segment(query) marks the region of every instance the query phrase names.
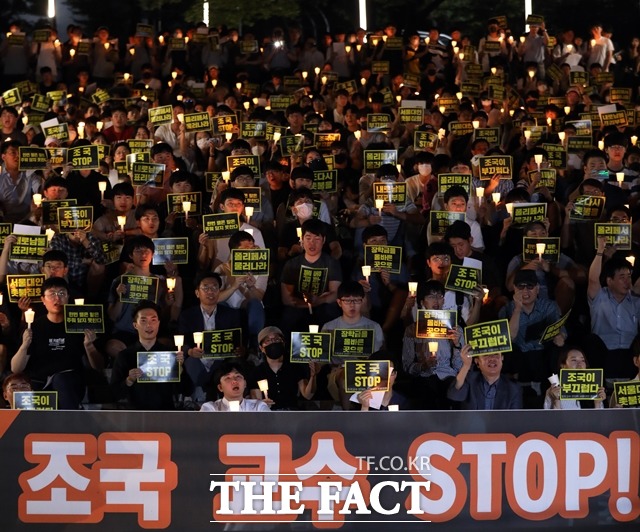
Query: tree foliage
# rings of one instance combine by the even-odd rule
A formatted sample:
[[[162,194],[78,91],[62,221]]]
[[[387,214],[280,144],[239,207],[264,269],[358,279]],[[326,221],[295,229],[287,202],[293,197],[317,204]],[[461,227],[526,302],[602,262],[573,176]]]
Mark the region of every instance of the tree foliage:
[[[229,27],[250,26],[258,22],[274,18],[295,19],[300,13],[300,2],[296,0],[209,0],[211,25],[225,25]],[[190,22],[202,21],[202,1],[194,2],[187,2],[190,6],[185,13],[186,20]]]

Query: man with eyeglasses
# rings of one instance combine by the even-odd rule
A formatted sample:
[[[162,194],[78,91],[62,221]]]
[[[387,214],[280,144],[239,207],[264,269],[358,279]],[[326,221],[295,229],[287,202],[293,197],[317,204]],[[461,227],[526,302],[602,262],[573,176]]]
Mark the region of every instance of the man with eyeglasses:
[[[32,391],[31,382],[28,376],[23,373],[15,373],[6,377],[2,383],[2,388],[3,398],[10,409],[14,409],[14,393],[19,392],[27,392]]]
[[[77,409],[84,395],[86,387],[83,359],[85,354],[91,367],[98,370],[103,367],[103,359],[94,344],[97,335],[92,331],[85,331],[83,335],[65,333],[64,312],[64,305],[68,303],[69,286],[63,278],[51,277],[42,284],[42,299],[48,314],[35,320],[31,327],[24,330],[21,345],[11,361],[11,369],[13,373],[25,372],[31,379],[33,390],[52,390],[58,392],[58,404],[60,409]]]
[[[564,326],[551,342],[542,345],[540,340],[547,326],[557,322],[561,316],[560,310],[556,302],[540,296],[539,282],[535,271],[528,269],[521,269],[516,274],[514,280],[515,292],[512,301],[500,310],[499,317],[508,319],[513,349],[507,359],[507,371],[516,375],[520,384],[529,393],[525,393],[525,406],[529,408],[541,408],[548,383],[547,377],[553,372],[557,358],[557,348],[562,347],[568,334]]]
[[[220,364],[220,359],[204,358],[205,353],[203,343],[198,347],[193,340],[193,332],[234,329],[239,328],[243,330],[243,338],[246,338],[246,325],[241,311],[222,304],[218,304],[222,280],[218,273],[210,272],[205,272],[198,275],[195,281],[195,294],[199,302],[196,306],[183,310],[180,314],[178,328],[180,334],[184,335],[185,370],[196,387],[193,396],[193,401],[202,403],[214,372]],[[242,346],[236,345],[235,355],[241,354]]]

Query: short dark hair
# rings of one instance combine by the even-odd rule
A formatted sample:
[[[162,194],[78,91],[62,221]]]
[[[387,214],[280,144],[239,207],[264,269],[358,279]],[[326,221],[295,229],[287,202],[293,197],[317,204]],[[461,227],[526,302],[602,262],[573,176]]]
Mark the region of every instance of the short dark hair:
[[[68,256],[64,251],[56,249],[50,249],[43,255],[42,260],[43,265],[50,261],[57,261],[62,262],[66,268],[68,265]]]
[[[135,193],[133,187],[130,183],[122,182],[124,183],[117,183],[112,189],[112,194],[114,197],[119,195],[123,195],[133,197],[135,197]]]
[[[154,204],[142,204],[137,206],[134,215],[137,221],[143,217],[145,213],[149,211],[154,211],[160,218],[160,211],[158,206]]]
[[[375,225],[370,225],[366,227],[363,231],[362,236],[362,240],[364,244],[372,237],[383,236],[388,238],[388,233],[386,229],[382,225],[378,224],[373,224]]]
[[[229,239],[228,244],[229,249],[237,249],[241,243],[246,241],[250,241],[255,243],[255,239],[249,232],[245,231],[237,231],[231,235]]]
[[[58,176],[54,176],[45,181],[43,186],[43,190],[46,190],[51,187],[63,187],[68,189],[68,184],[66,179],[62,177]]]
[[[610,278],[612,279],[618,271],[626,269],[632,272],[633,268],[629,262],[624,258],[614,256],[610,260],[606,261],[602,267],[602,274],[601,278],[605,281]]]
[[[461,220],[457,220],[448,226],[445,232],[444,239],[447,243],[452,238],[460,238],[468,241],[471,237],[471,229],[468,223]]]
[[[295,182],[296,179],[303,179],[314,180],[314,175],[312,170],[308,166],[299,166],[295,168],[291,171],[290,179]]]
[[[151,157],[152,157],[160,153],[169,153],[173,154],[173,150],[171,146],[167,143],[161,142],[154,144],[151,149]]]
[[[132,321],[135,321],[139,312],[143,310],[149,309],[153,309],[157,314],[159,320],[161,316],[161,310],[159,306],[155,302],[148,300],[140,300],[136,305],[133,310],[132,315]]]
[[[194,283],[194,287],[197,289],[204,280],[209,279],[215,279],[217,282],[220,289],[223,285],[222,279],[219,273],[209,271],[204,272],[200,273],[196,276]]]
[[[224,361],[216,371],[215,371],[213,379],[213,384],[216,388],[220,384],[222,377],[234,371],[236,371],[242,375],[246,381],[247,375],[247,371],[245,365],[238,359],[229,359]]]
[[[452,258],[454,254],[453,248],[449,244],[445,242],[434,242],[430,244],[426,250],[425,255],[426,259],[430,259],[432,257],[438,255],[447,255]]]
[[[69,291],[69,286],[67,282],[64,278],[60,277],[50,277],[44,281],[41,290],[43,297],[46,290],[53,288],[63,288]]]
[[[248,175],[252,177],[253,178],[255,178],[255,175],[253,171],[249,166],[245,165],[240,165],[233,170],[230,175],[230,180],[233,181],[239,176],[244,175]]]
[[[155,246],[151,238],[144,235],[134,235],[127,243],[127,247],[131,255],[136,248],[141,248],[150,249],[153,253],[155,250]]]
[[[424,283],[419,284],[417,292],[417,300],[420,301],[426,296],[432,294],[436,294],[445,295],[446,290],[443,284],[439,281],[431,279]]]
[[[337,298],[339,299],[350,296],[365,298],[365,295],[364,289],[359,282],[353,280],[349,280],[342,283],[339,287],[337,293]]]
[[[463,197],[466,203],[470,200],[467,192],[462,186],[458,185],[452,185],[445,191],[444,196],[444,202],[447,203],[451,199],[455,197]]]
[[[223,204],[228,199],[236,199],[240,201],[245,202],[245,196],[241,189],[233,188],[231,187],[224,190],[220,193],[220,203]]]
[[[327,224],[324,222],[318,219],[311,218],[311,219],[305,221],[302,225],[302,233],[303,237],[306,233],[310,233],[318,236],[325,237],[327,232],[326,228]]]

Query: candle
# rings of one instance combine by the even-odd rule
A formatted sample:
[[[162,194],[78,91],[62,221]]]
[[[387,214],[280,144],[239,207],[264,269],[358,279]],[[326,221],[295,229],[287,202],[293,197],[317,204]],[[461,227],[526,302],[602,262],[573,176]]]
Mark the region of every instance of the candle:
[[[444,106],[439,106],[439,111],[440,111],[442,115],[443,114],[445,113],[446,107]]]
[[[536,243],[536,253],[538,254],[539,258],[539,260],[542,260],[542,256],[546,248],[546,244],[544,243]]]
[[[461,61],[464,60],[465,55],[464,52],[459,52],[458,56]]]
[[[387,407],[388,411],[399,411],[399,405],[395,405],[389,404]]]
[[[598,149],[603,150],[604,150],[604,142],[603,140],[599,140],[598,143]]]
[[[78,137],[82,139],[84,136],[85,123],[83,122],[79,122],[77,126]]]
[[[212,87],[215,88],[217,86],[218,80],[216,79],[212,79],[214,80],[211,80]]]
[[[462,99],[463,95],[463,93],[461,92],[457,92],[456,95],[457,99],[460,100]]]
[[[108,42],[104,43],[104,49],[107,50],[109,49],[110,45],[110,44],[111,43]]]
[[[302,71],[302,76],[304,80],[306,80],[308,76],[308,71]]]
[[[182,203],[183,211],[185,215],[185,220],[188,219],[188,214],[191,208],[191,201],[183,201]]]
[[[0,305],[4,304],[3,303],[3,294],[0,293]]]
[[[491,73],[492,75],[496,75],[497,71],[497,68],[495,67],[491,67]]]
[[[429,351],[433,357],[434,356],[435,356],[437,352],[438,348],[438,342],[436,341],[429,341],[428,344]]]
[[[97,121],[96,124],[96,128],[97,126],[98,131],[101,131],[104,125],[105,124],[101,121]]]
[[[29,120],[28,116],[23,116],[21,120],[22,120],[23,125],[27,126],[26,125],[28,124],[28,120]]]
[[[265,398],[269,399],[268,398],[268,391],[269,387],[267,379],[262,379],[257,382],[259,388],[262,393],[264,393]]]
[[[592,48],[593,47],[596,45],[596,41],[595,39],[591,39],[590,43]]]
[[[320,67],[315,67],[314,70],[315,75],[317,76],[320,72]]]
[[[42,201],[42,195],[40,194],[33,194],[32,198],[35,206],[38,207],[41,205]]]
[[[254,212],[254,207],[252,206],[249,206],[245,207],[245,213],[247,218],[247,222],[249,222],[250,219]]]
[[[471,122],[474,129],[478,129],[480,127],[480,123],[479,120],[475,120]]]
[[[85,300],[83,299],[85,298],[76,298],[74,301],[75,305],[84,305]]]
[[[246,101],[244,102],[243,103],[244,108],[247,112],[249,109],[251,104],[250,101]]]
[[[179,113],[178,112],[177,117],[179,123],[183,123],[184,121],[184,115],[183,113]]]
[[[359,130],[357,130],[353,132],[355,139],[359,141],[361,137],[361,131]]]
[[[273,133],[273,139],[274,143],[276,143],[280,140],[281,136],[281,133],[278,131],[277,131]]]
[[[371,266],[367,265],[363,265],[361,268],[362,270],[362,274],[364,277],[366,282],[369,282],[369,278],[371,274]]]
[[[491,194],[493,203],[497,205],[500,201],[501,197],[501,195],[499,192],[495,192]]]
[[[53,229],[49,228],[47,228],[45,232],[47,236],[48,243],[50,243],[52,239],[55,234],[55,232]]]
[[[444,138],[446,134],[446,130],[444,128],[440,128],[438,132],[438,136],[440,140],[441,139]]]
[[[27,324],[29,329],[31,328],[31,324],[32,324],[34,320],[35,312],[30,308],[24,312],[25,320]]]
[[[236,85],[237,90],[241,90],[242,88],[242,82],[237,82]]]
[[[124,73],[123,77],[125,82],[129,82],[128,81],[130,78],[130,74],[128,73]]]
[[[324,74],[321,78],[321,81],[324,86],[327,83],[328,77],[325,75]]]
[[[376,199],[375,202],[375,206],[379,213],[379,216],[382,216],[382,209],[384,205],[384,199]]]
[[[183,345],[184,345],[184,335],[174,335],[174,343],[176,346],[178,351],[180,351],[181,350]]]
[[[69,51],[70,57],[73,58],[75,56],[76,52],[76,50],[72,48]]]
[[[620,187],[622,187],[622,183],[624,182],[625,176],[624,172],[617,172],[616,175],[616,179]]]
[[[106,191],[107,187],[107,182],[105,181],[99,181],[98,183],[98,187],[101,193],[101,200],[104,200],[104,192]]]
[[[176,278],[170,277],[169,277],[166,279],[166,283],[168,291],[172,293],[175,288],[176,284]]]
[[[626,259],[631,265],[633,268],[635,264],[635,257],[632,255],[628,256],[627,255]]]
[[[229,411],[233,411],[237,412],[240,411],[240,401],[235,400],[233,401],[228,401],[229,407]]]
[[[570,106],[564,106],[564,109],[565,115],[569,115],[571,111],[571,110]]]
[[[549,377],[548,378],[549,383],[553,386],[555,386],[559,385],[559,379],[558,375],[554,373]]]
[[[302,236],[302,229],[301,227],[297,227],[296,230],[297,235],[299,240],[301,240]]]
[[[125,231],[125,227],[127,219],[126,216],[122,215],[118,215],[120,216],[117,216],[117,220],[118,224],[123,232]]]
[[[510,203],[506,204],[506,209],[510,217],[512,215],[513,209],[513,203]]]
[[[224,180],[227,185],[230,179],[230,171],[223,171],[222,174],[223,180]]]
[[[200,344],[202,343],[203,339],[203,332],[194,332],[193,335],[193,340],[196,344],[197,348],[200,348]]]
[[[476,195],[480,204],[482,203],[482,200],[485,192],[485,188],[483,187],[477,187],[476,190]]]
[[[409,294],[411,297],[415,297],[416,296],[418,283],[416,282],[409,282],[408,284]]]
[[[537,165],[538,171],[540,170],[540,166],[543,160],[543,155],[541,154],[535,154],[534,157],[535,162]]]
[[[489,297],[489,289],[485,287],[483,287],[483,292],[484,294],[483,299],[483,303],[485,303],[488,301]]]
[[[633,146],[636,146],[638,138],[638,137],[634,135],[635,136],[631,136],[631,141]]]
[[[559,141],[564,142],[566,135],[564,131],[560,131],[562,132],[558,132]]]
[[[524,136],[526,140],[529,140],[531,136],[531,131],[529,130],[525,130],[523,133]]]
[[[318,333],[319,331],[319,325],[315,324],[310,324],[309,327],[309,332],[312,333]]]

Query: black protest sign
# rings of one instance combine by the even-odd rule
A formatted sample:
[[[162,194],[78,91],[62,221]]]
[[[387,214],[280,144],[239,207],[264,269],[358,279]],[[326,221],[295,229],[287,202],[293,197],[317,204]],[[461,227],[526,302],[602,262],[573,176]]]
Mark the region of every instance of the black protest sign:
[[[71,233],[79,230],[88,231],[91,229],[93,218],[93,206],[73,206],[71,207],[59,207],[57,211],[58,222],[58,226],[61,233]]]
[[[241,122],[241,132],[240,136],[243,138],[266,139],[267,127],[267,122],[262,121],[258,121],[254,122],[252,121],[250,122]]]
[[[348,393],[359,393],[371,388],[380,391],[388,391],[389,387],[389,380],[391,368],[390,361],[345,361],[345,391]]]
[[[479,128],[475,129],[474,134],[474,139],[476,140],[480,139],[485,140],[491,145],[498,145],[500,140],[500,127],[492,127],[490,128]]]
[[[397,150],[364,150],[364,169],[365,173],[374,173],[376,169],[384,164],[391,164],[396,165],[398,155]]]
[[[93,145],[72,147],[67,150],[67,163],[73,166],[74,170],[85,170],[98,169],[100,160],[99,148],[98,145],[92,144]]]
[[[164,179],[165,164],[157,163],[137,162],[133,162],[131,166],[132,176],[132,184],[136,186],[146,186],[161,187]]]
[[[328,333],[292,332],[291,335],[290,361],[293,363],[306,363],[310,362],[329,363],[331,354],[332,342],[332,335]]]
[[[474,294],[477,286],[481,285],[482,273],[480,269],[453,264],[452,263],[445,285],[446,288],[452,290],[472,295]]]
[[[552,168],[562,169],[566,168],[567,164],[567,152],[562,145],[543,143],[542,148],[547,151],[548,157],[548,161]]]
[[[333,193],[337,192],[337,188],[338,170],[321,170],[319,171],[314,171],[314,177],[312,186],[312,190],[321,193]]]
[[[414,149],[419,150],[428,150],[432,151],[436,149],[438,142],[438,135],[435,133],[427,131],[414,131]]]
[[[599,390],[603,385],[603,369],[572,369],[562,368],[559,373],[560,389],[560,400],[593,400],[598,399],[598,394]]]
[[[212,129],[209,114],[205,111],[206,112],[201,112],[185,114],[183,118],[186,132],[209,131]]]
[[[418,309],[416,325],[416,338],[445,339],[448,337],[448,331],[457,327],[457,310],[432,310]]]
[[[137,367],[143,372],[143,376],[137,379],[137,383],[164,382],[168,383],[180,381],[180,370],[176,352],[167,351],[163,352],[137,352]]]
[[[259,187],[237,187],[237,189],[243,192],[245,199],[244,203],[245,209],[248,207],[252,207],[255,213],[261,212],[262,200],[262,189]]]
[[[469,174],[447,173],[440,173],[437,178],[438,184],[438,194],[443,195],[450,187],[455,185],[463,187],[469,196],[471,192],[471,180],[472,176]]]
[[[396,205],[405,205],[407,197],[406,190],[406,183],[402,182],[373,182],[373,201],[381,199],[386,203],[390,203]]]
[[[341,134],[332,132],[316,132],[314,135],[314,142],[317,149],[321,151],[328,151],[331,149],[333,142],[339,142],[341,138]]]
[[[53,103],[52,99],[48,97],[41,94],[34,94],[31,99],[31,110],[42,113],[47,113],[50,109]]]
[[[456,221],[465,221],[465,213],[446,211],[435,211],[431,210],[429,214],[430,218],[429,226],[430,228],[430,233],[434,236],[444,236],[448,227]]]
[[[471,121],[467,122],[453,121],[448,124],[448,129],[451,134],[459,137],[473,133],[474,129],[473,125]]]
[[[248,166],[252,171],[255,176],[260,176],[260,157],[253,155],[231,155],[227,157],[227,170],[232,173],[234,169],[240,166]]]
[[[30,298],[34,304],[41,302],[42,288],[45,278],[44,274],[28,274],[24,275],[7,275],[7,284],[10,303],[17,303],[19,299],[26,297]]]
[[[388,132],[391,127],[391,118],[388,114],[384,113],[369,113],[366,118],[367,130],[369,132]]]
[[[608,126],[623,127],[628,126],[628,121],[626,112],[624,110],[607,113],[602,113],[600,116],[602,127],[610,127]]]
[[[173,122],[173,107],[170,105],[166,105],[148,109],[149,121],[155,126],[157,126]]]
[[[120,295],[120,301],[123,303],[129,303],[136,304],[142,300],[149,300],[157,303],[159,282],[159,278],[149,276],[121,275],[121,283],[125,285],[126,289],[125,293]]]
[[[631,223],[596,223],[594,229],[594,247],[597,248],[598,237],[604,237],[607,245],[615,245],[617,250],[631,250],[632,241],[631,228]]]
[[[593,148],[593,141],[591,136],[583,135],[585,136],[572,136],[568,137],[567,142],[567,150],[569,153],[573,153],[581,151],[585,151],[589,150]]]
[[[169,238],[158,238],[152,239],[155,249],[153,256],[153,265],[162,265],[170,262],[174,264],[187,264],[189,256],[189,239],[186,237],[173,237]]]
[[[501,179],[511,179],[513,164],[513,160],[511,156],[481,156],[479,159],[479,165],[480,179],[485,180],[491,179],[496,174],[500,175]]]
[[[242,347],[242,330],[239,328],[208,331],[203,331],[203,353],[202,357],[208,359],[221,359],[231,357],[238,347]]]
[[[17,391],[13,393],[13,408],[16,410],[58,410],[58,391]]]
[[[128,139],[127,144],[132,154],[133,153],[139,153],[146,152],[150,151],[153,145],[153,139]]]
[[[223,213],[219,214],[203,215],[203,232],[215,239],[229,238],[234,233],[240,229],[239,216],[237,213]]]
[[[9,259],[17,261],[36,263],[40,262],[48,246],[48,240],[46,235],[15,235],[16,241],[11,248]]]
[[[424,120],[424,108],[420,107],[401,107],[399,110],[399,117],[401,123],[407,123],[422,124]]]
[[[546,187],[551,193],[555,192],[557,181],[557,172],[555,168],[542,168],[539,170],[540,178],[538,184],[539,187]],[[529,179],[532,179],[533,175],[534,174],[538,173],[538,170],[528,171]]]
[[[478,356],[495,353],[508,352],[512,350],[511,340],[508,319],[502,319],[478,324],[465,327],[464,331],[465,337],[465,342],[471,346],[472,350],[472,356]]]
[[[562,316],[559,320],[547,326],[543,332],[539,342],[541,344],[551,341],[560,333],[572,310],[569,310],[566,314]]]
[[[45,169],[48,163],[48,152],[43,148],[27,146],[20,146],[19,149],[19,171]]]
[[[541,254],[541,259],[551,263],[558,263],[560,254],[560,237],[523,237],[523,262],[529,262],[533,260],[539,259]],[[538,253],[538,249],[543,249],[542,254]],[[538,244],[540,244],[540,248],[538,248]],[[542,244],[544,244],[544,248],[542,248]]]
[[[103,305],[75,305],[65,304],[64,309],[65,333],[84,333],[85,330],[90,330],[96,333],[104,333],[104,310]]]
[[[188,216],[199,216],[202,212],[202,192],[187,192],[185,193],[171,193],[167,194],[167,208],[169,213],[175,212],[180,213],[185,213],[185,202],[189,202]]]
[[[584,195],[577,197],[574,201],[574,206],[570,213],[570,219],[578,221],[589,220],[597,220],[601,218],[605,202],[605,196],[596,196]]]
[[[64,200],[42,200],[42,215],[43,219],[42,221],[43,225],[58,225],[58,208],[75,206],[77,203],[77,199],[66,199]]]
[[[375,352],[375,333],[374,329],[335,329],[333,332],[333,349],[331,357],[333,361],[348,357],[350,358],[369,357]]]
[[[371,266],[371,272],[378,272],[384,270],[393,273],[399,274],[402,266],[402,247],[396,246],[364,245],[364,264]]]
[[[513,203],[512,220],[513,225],[525,225],[532,221],[539,220],[544,220],[546,217],[546,211],[547,203]]]
[[[327,290],[328,268],[312,268],[305,266],[301,266],[299,274],[298,285],[298,292],[302,294],[320,296]]]
[[[49,126],[42,126],[44,137],[53,137],[57,139],[61,142],[65,142],[69,140],[69,132],[67,123],[62,123]]]
[[[640,407],[640,380],[635,381],[619,382],[614,383],[615,396],[617,404],[624,408],[636,408]]]
[[[270,255],[270,249],[235,249],[231,250],[231,276],[258,275],[269,275]]]
[[[222,179],[222,172],[205,172],[205,182],[206,192],[215,192],[217,183]]]

